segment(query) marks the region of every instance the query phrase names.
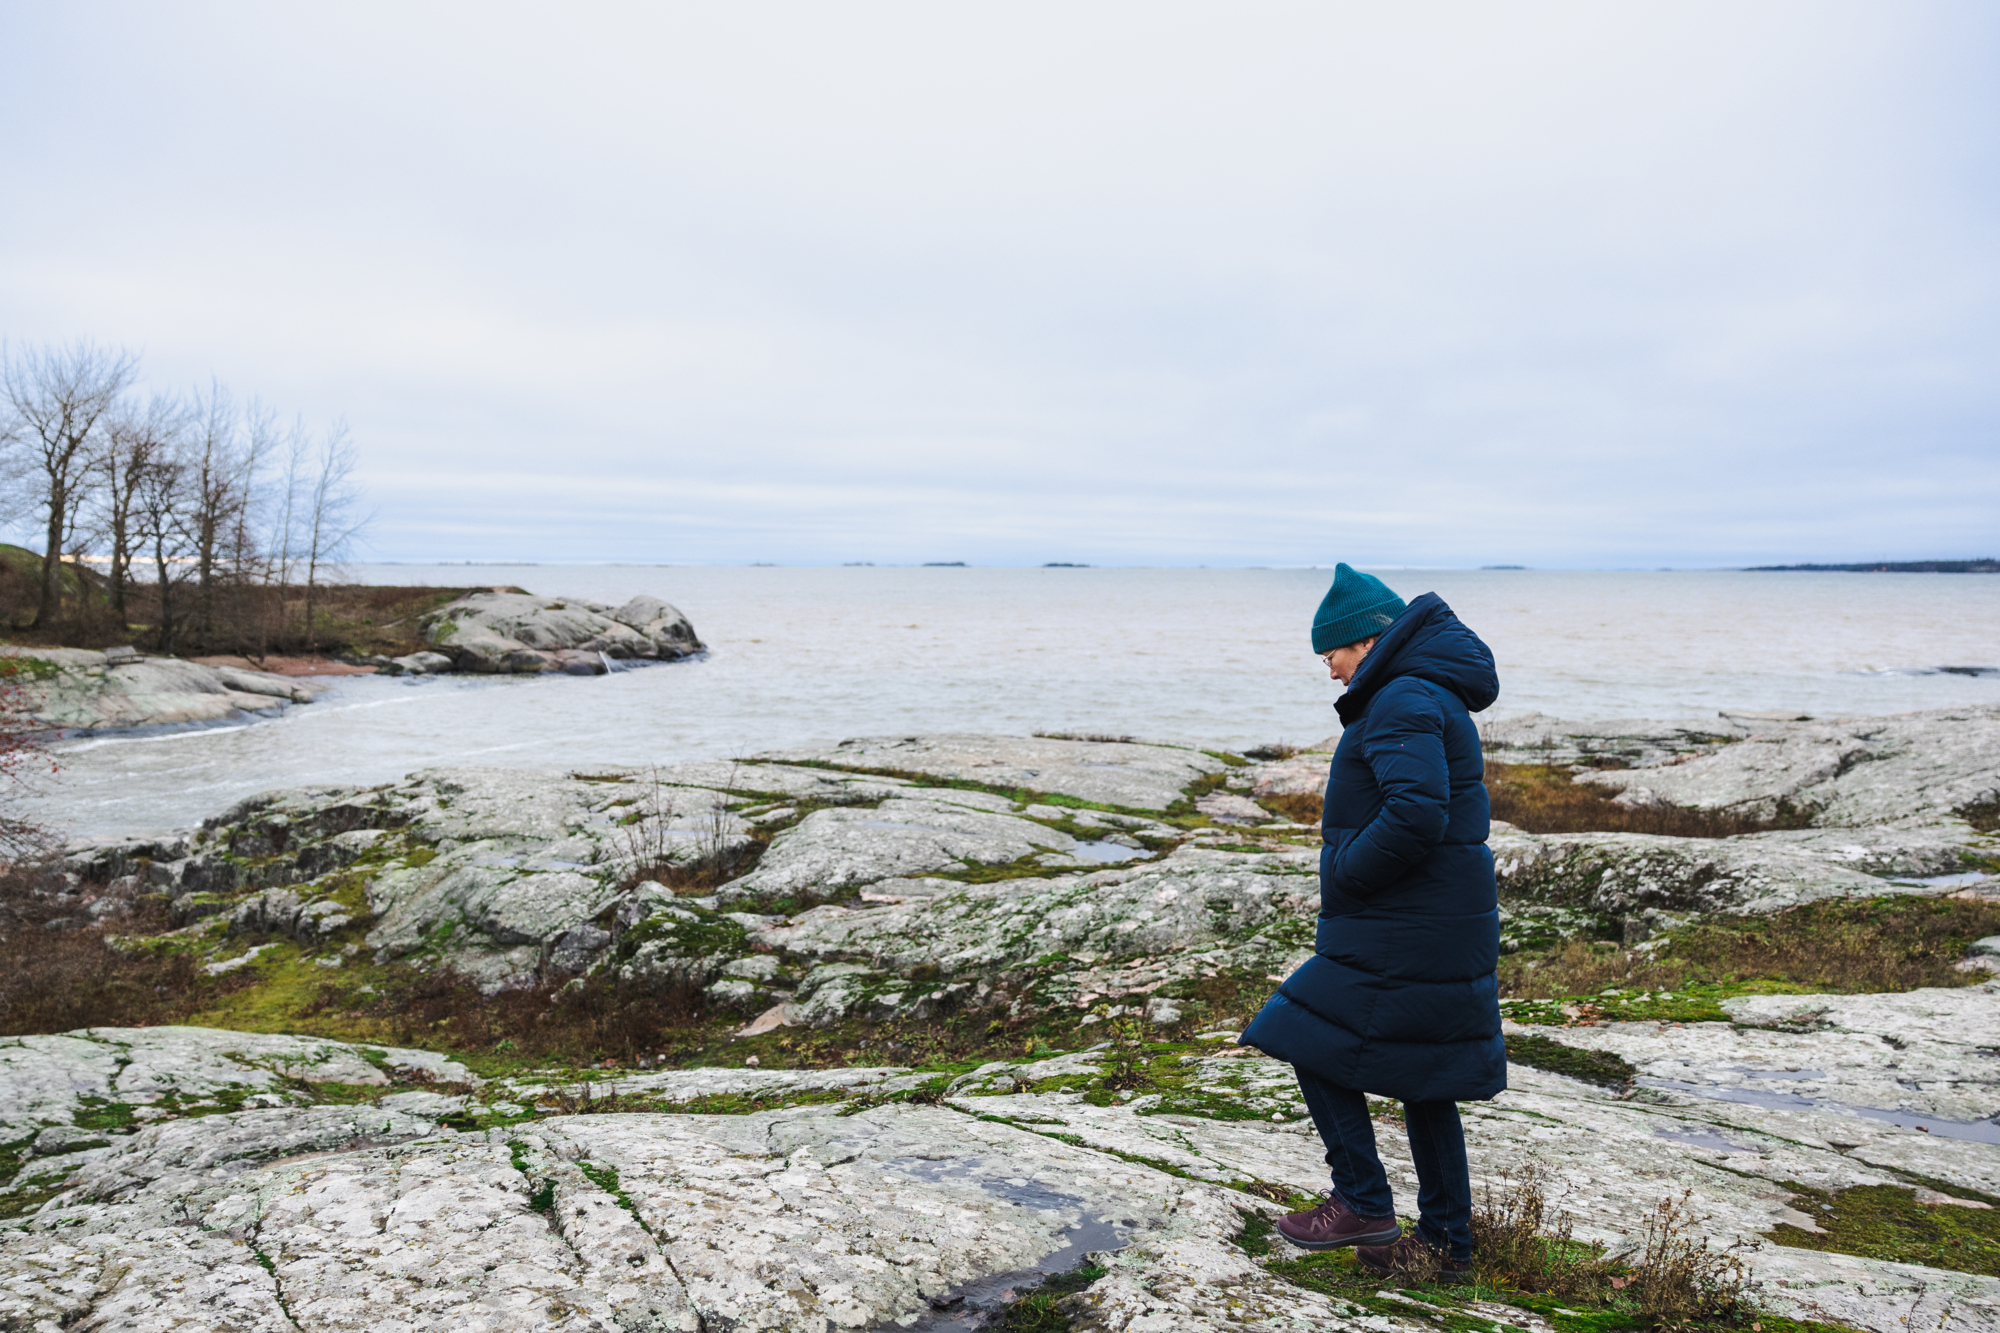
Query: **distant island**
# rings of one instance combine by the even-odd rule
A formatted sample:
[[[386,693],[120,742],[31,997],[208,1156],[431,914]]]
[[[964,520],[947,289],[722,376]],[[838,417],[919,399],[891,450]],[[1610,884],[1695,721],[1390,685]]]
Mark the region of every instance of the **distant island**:
[[[1849,564],[1820,564],[1808,563],[1751,567],[1745,572],[1802,571],[1847,572],[1940,573],[2000,574],[2000,560],[1988,559],[1853,563]]]

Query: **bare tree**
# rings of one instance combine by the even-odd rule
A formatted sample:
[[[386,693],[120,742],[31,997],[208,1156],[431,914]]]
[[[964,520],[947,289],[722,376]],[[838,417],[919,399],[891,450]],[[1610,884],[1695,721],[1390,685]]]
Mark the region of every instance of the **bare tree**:
[[[23,453],[37,486],[33,507],[41,511],[46,533],[35,627],[46,627],[60,615],[60,561],[77,532],[77,523],[98,458],[106,418],[134,378],[137,360],[125,351],[112,352],[83,340],[64,348],[26,348],[17,355],[0,348],[0,380],[13,421],[8,434]]]
[[[198,628],[205,637],[214,635],[217,576],[223,562],[223,540],[244,498],[238,484],[240,471],[236,407],[226,388],[212,381],[206,396],[198,396],[193,407],[192,437],[185,462],[183,479],[187,524],[194,549]]]
[[[304,420],[297,418],[276,451],[281,459],[277,492],[270,507],[270,527],[265,541],[267,582],[276,585],[275,612],[282,632],[287,594],[301,557],[301,538],[306,497],[301,493],[312,464],[312,445]]]
[[[304,523],[306,578],[305,615],[306,645],[309,652],[316,648],[315,601],[321,570],[346,558],[374,515],[355,514],[361,495],[352,478],[359,459],[344,423],[336,423],[323,437],[315,459],[316,471],[305,506]]]
[[[123,405],[113,413],[105,430],[106,443],[99,460],[99,485],[95,499],[95,528],[109,547],[109,582],[113,609],[121,626],[128,624],[127,601],[134,559],[144,551],[144,515],[138,512],[143,492],[158,467],[173,464],[186,419],[184,406],[171,397],[154,395],[143,409]]]
[[[134,549],[149,557],[154,568],[158,606],[156,644],[160,653],[173,653],[187,616],[183,594],[194,564],[189,554],[194,549],[193,530],[189,522],[187,445],[184,439],[176,439],[152,455],[145,467],[134,471],[130,524]]]

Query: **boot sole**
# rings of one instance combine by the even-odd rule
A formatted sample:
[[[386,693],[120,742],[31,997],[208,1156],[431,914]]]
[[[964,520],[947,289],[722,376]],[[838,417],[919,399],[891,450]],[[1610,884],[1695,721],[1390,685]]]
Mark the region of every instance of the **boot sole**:
[[[1392,1244],[1402,1236],[1402,1227],[1398,1224],[1391,1229],[1328,1241],[1307,1241],[1288,1235],[1280,1228],[1273,1231],[1291,1245],[1308,1250],[1319,1251],[1358,1246],[1375,1246]]]

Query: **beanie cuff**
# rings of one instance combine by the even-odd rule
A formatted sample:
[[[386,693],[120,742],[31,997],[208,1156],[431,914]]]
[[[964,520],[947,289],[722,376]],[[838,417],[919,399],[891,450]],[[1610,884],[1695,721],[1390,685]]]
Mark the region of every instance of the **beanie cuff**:
[[[1398,598],[1353,612],[1331,621],[1314,625],[1312,629],[1313,652],[1320,654],[1379,634],[1391,626],[1407,605]]]

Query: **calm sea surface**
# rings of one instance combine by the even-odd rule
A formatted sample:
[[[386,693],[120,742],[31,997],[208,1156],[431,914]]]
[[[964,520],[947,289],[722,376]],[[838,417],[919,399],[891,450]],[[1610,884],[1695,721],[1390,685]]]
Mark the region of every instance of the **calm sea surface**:
[[[426,765],[477,764],[558,769],[681,761],[866,734],[954,731],[1116,733],[1237,748],[1275,740],[1314,742],[1336,731],[1335,686],[1309,650],[1308,625],[1330,571],[1243,570],[539,566],[368,566],[356,572],[366,582],[507,586],[616,604],[637,593],[660,595],[686,612],[712,650],[705,659],[590,678],[339,679],[331,693],[276,720],[205,730],[81,740],[62,745],[63,772],[39,812],[72,835],[116,834],[196,823],[246,794],[278,786],[384,782]],[[2000,700],[2000,676],[1942,673],[1936,668],[2000,666],[2000,576],[1384,570],[1378,573],[1405,598],[1436,590],[1495,648],[1503,688],[1494,715],[1539,711],[1564,718],[1708,718],[1724,707],[1872,714]]]

